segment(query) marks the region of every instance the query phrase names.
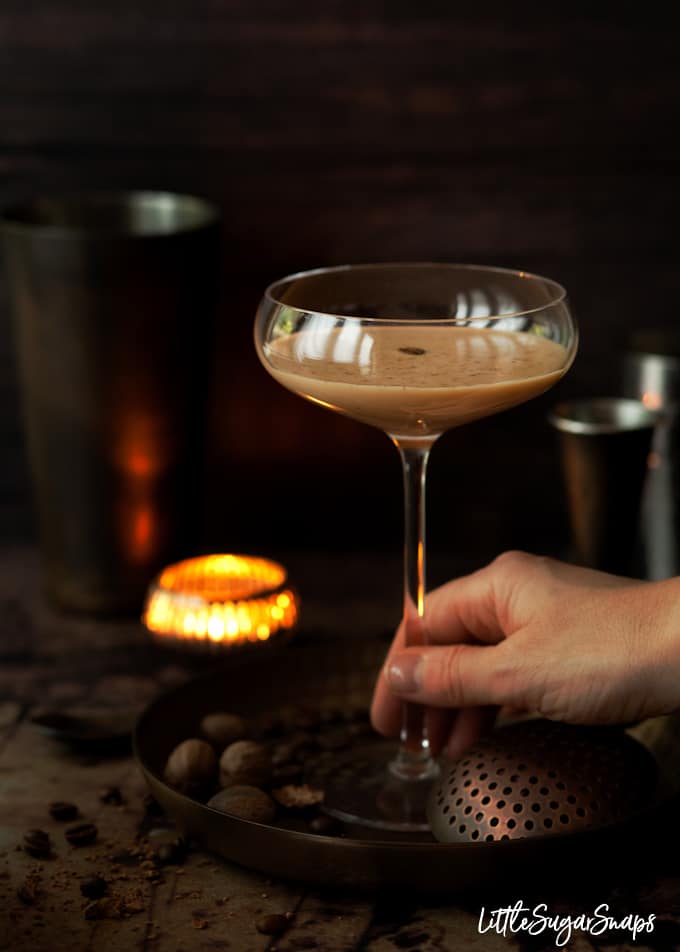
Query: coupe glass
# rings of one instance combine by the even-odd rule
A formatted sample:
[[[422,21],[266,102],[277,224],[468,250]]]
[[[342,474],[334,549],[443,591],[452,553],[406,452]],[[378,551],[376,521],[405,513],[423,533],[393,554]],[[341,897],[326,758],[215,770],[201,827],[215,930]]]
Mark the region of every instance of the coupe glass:
[[[447,430],[519,404],[547,390],[561,378],[575,357],[577,334],[562,286],[546,278],[499,268],[430,263],[398,263],[336,267],[294,274],[271,285],[265,292],[254,323],[257,352],[266,370],[282,385],[313,402],[383,430],[397,447],[403,464],[405,507],[404,585],[404,629],[407,646],[426,644],[425,601],[425,477],[429,453],[435,441]],[[427,829],[424,812],[427,791],[439,768],[431,754],[423,708],[405,703],[399,749],[390,757],[380,744],[346,762],[339,761],[326,786],[325,810],[345,820],[383,829],[409,831]]]

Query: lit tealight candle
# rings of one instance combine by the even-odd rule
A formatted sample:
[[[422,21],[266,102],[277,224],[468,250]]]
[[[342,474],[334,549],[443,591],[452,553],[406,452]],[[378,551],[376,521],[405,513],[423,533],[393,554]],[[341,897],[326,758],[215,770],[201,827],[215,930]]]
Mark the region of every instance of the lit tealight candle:
[[[150,586],[143,615],[144,624],[159,641],[207,648],[265,642],[274,636],[289,631],[295,626],[298,615],[298,600],[294,591],[287,583],[287,572],[280,564],[263,558],[226,554],[202,556],[167,566]]]

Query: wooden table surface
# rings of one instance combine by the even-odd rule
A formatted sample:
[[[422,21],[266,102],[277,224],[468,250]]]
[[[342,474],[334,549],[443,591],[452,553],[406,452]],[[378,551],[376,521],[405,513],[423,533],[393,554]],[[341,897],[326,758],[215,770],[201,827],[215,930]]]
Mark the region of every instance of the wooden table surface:
[[[109,707],[127,711],[140,708],[158,692],[191,676],[194,668],[180,659],[153,651],[138,623],[88,621],[56,615],[41,600],[36,554],[30,549],[13,549],[0,554],[0,948],[10,950],[152,950],[156,952],[211,950],[250,951],[316,949],[326,952],[472,949],[487,952],[515,947],[527,952],[556,948],[554,934],[506,938],[492,930],[478,934],[479,911],[512,904],[546,902],[553,913],[577,915],[607,901],[620,918],[627,913],[658,916],[653,934],[640,936],[634,947],[629,934],[613,933],[595,938],[578,933],[570,947],[575,950],[680,949],[680,867],[677,862],[680,828],[670,812],[649,837],[658,837],[658,851],[642,863],[636,855],[608,881],[586,888],[578,881],[554,886],[547,870],[544,885],[528,893],[520,882],[508,884],[506,895],[454,895],[445,903],[400,896],[341,895],[274,881],[193,849],[181,864],[159,867],[153,860],[154,849],[164,836],[162,819],[149,816],[143,781],[130,753],[75,752],[34,730],[29,718],[38,708]],[[63,837],[66,826],[49,817],[48,804],[56,799],[76,803],[84,820],[95,823],[99,838],[90,846],[74,847]],[[393,623],[388,610],[357,583],[355,601],[343,599],[346,618],[355,617],[358,606],[364,625],[386,629]],[[47,831],[55,853],[51,859],[35,859],[20,848],[24,833],[33,827]],[[109,882],[108,897],[95,903],[80,893],[81,880],[97,874]],[[289,913],[288,929],[274,938],[256,929],[263,915]],[[322,626],[323,612],[319,597],[309,597],[306,628]],[[123,804],[103,803],[101,792],[112,785],[121,789]],[[334,594],[320,582],[317,591],[325,601]],[[320,572],[317,558],[313,569],[327,580],[338,573]]]

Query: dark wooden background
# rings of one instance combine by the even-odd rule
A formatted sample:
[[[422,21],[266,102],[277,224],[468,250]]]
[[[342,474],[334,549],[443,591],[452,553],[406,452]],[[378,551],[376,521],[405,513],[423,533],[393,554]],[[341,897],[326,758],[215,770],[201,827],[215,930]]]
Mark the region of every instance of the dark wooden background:
[[[400,480],[396,455],[382,435],[305,404],[268,380],[251,351],[252,318],[262,286],[285,272],[328,263],[398,259],[441,259],[503,264],[547,273],[567,285],[582,328],[581,353],[561,393],[600,395],[617,391],[622,343],[630,329],[646,323],[673,326],[678,320],[678,110],[680,86],[676,32],[662,19],[623,3],[610,15],[533,3],[464,5],[436,0],[327,0],[323,3],[228,0],[2,0],[0,7],[0,205],[41,192],[97,187],[147,187],[200,193],[221,203],[226,219],[225,293],[215,354],[209,480],[204,499],[204,545],[224,549],[351,548],[382,549],[400,544]],[[517,411],[448,435],[434,452],[431,474],[431,542],[435,551],[462,553],[471,565],[510,545],[561,552],[565,529],[555,441],[544,420],[554,394]],[[4,286],[0,291],[0,536],[24,538],[33,531]]]

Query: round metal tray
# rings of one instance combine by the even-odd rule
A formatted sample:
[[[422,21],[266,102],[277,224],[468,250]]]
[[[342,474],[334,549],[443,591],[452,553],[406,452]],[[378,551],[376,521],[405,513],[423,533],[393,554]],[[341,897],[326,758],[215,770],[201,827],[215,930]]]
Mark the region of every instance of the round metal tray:
[[[386,648],[383,643],[344,640],[287,644],[263,653],[237,657],[219,672],[198,678],[156,699],[141,717],[134,732],[134,751],[151,791],[169,817],[203,847],[241,865],[275,877],[338,887],[372,889],[387,887],[450,895],[461,890],[511,883],[516,887],[518,876],[539,874],[542,880],[554,873],[570,875],[570,870],[602,876],[604,869],[630,859],[631,846],[651,842],[650,825],[658,808],[677,790],[679,744],[677,721],[668,717],[644,722],[630,732],[655,756],[662,781],[653,807],[626,822],[604,828],[541,837],[486,843],[440,844],[427,834],[404,837],[357,829],[355,837],[328,837],[242,820],[217,811],[170,788],[161,777],[169,752],[181,741],[196,734],[203,715],[219,709],[249,714],[287,704],[367,705]]]

